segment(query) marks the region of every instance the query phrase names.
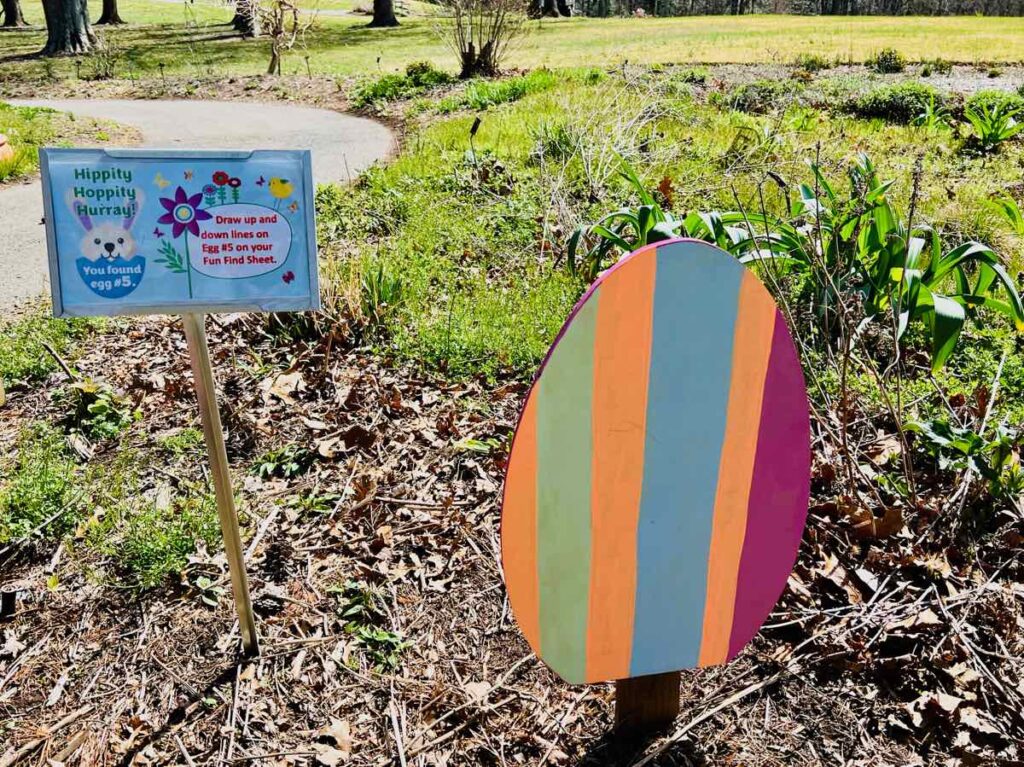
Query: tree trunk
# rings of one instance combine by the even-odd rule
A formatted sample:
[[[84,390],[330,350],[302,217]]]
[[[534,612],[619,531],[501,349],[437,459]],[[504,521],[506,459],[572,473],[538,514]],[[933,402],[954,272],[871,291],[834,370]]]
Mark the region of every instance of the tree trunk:
[[[42,0],[47,30],[47,41],[40,55],[46,56],[71,55],[88,52],[96,46],[97,41],[89,20],[87,0]]]
[[[394,0],[373,0],[373,19],[367,26],[371,28],[392,27],[400,25],[394,13]]]
[[[258,5],[258,0],[236,0],[236,12],[232,22],[233,27],[242,34],[243,37],[259,37],[261,33]]]
[[[95,24],[102,25],[117,25],[125,23],[123,19],[119,16],[117,0],[103,0],[101,15]]]
[[[0,0],[0,8],[3,12],[3,21],[2,26],[7,28],[16,27],[27,26],[21,10],[20,0]]]

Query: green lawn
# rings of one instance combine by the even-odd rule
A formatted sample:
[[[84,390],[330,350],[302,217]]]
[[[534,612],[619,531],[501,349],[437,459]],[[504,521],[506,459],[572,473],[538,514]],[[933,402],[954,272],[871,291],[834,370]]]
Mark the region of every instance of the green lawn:
[[[45,108],[25,107],[16,107],[0,102],[0,134],[6,135],[15,151],[14,156],[8,159],[0,159],[0,185],[30,176],[38,169],[38,149],[43,146],[100,145],[110,143],[132,143],[135,139],[135,131],[108,121],[77,117]]]
[[[511,67],[614,65],[627,61],[647,64],[685,62],[790,62],[798,53],[809,52],[844,61],[859,62],[882,47],[895,47],[911,60],[942,58],[963,63],[1024,61],[1024,18],[993,18],[744,16],[647,19],[571,19],[528,23],[528,34],[513,50],[506,63]],[[132,24],[104,32],[118,54],[120,76],[156,71],[163,62],[166,72],[255,74],[261,72],[268,58],[267,41],[240,41],[225,24],[232,15],[228,7],[205,0],[184,7],[159,0],[122,0],[122,15]],[[286,71],[304,71],[303,56],[309,53],[315,74],[351,75],[400,68],[411,61],[426,60],[451,69],[455,64],[452,55],[436,34],[436,21],[423,15],[430,6],[410,2],[411,15],[395,30],[366,30],[366,16],[337,14],[361,5],[353,0],[328,0],[316,6],[323,10],[302,49],[286,60]],[[54,76],[73,72],[72,62],[9,61],[37,50],[43,43],[42,31],[1,33],[0,76]],[[41,23],[39,10],[28,8],[29,22]]]

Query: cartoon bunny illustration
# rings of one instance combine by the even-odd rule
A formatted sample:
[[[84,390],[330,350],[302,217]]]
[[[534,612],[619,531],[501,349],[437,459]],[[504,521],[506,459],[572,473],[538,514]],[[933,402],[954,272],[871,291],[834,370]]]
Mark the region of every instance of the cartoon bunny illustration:
[[[140,253],[132,228],[143,205],[143,194],[137,189],[125,189],[108,199],[90,202],[69,189],[64,201],[83,232],[78,247],[79,254],[75,262],[79,276],[90,290],[105,299],[122,299],[137,289],[143,280],[147,259]]]
[[[131,231],[135,218],[142,206],[143,198],[141,190],[136,190],[135,200],[124,199],[121,204],[122,209],[133,211],[120,221],[107,220],[96,223],[88,213],[88,205],[85,200],[70,194],[67,199],[68,206],[76,217],[84,230],[84,234],[80,242],[80,251],[82,256],[92,262],[104,261],[109,263],[119,258],[125,261],[130,261],[135,257],[137,250],[136,243]]]

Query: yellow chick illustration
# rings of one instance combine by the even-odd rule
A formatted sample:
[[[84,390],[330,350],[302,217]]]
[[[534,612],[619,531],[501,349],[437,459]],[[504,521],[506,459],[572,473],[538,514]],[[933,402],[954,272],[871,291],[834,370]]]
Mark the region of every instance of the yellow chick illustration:
[[[269,180],[269,190],[272,196],[279,200],[275,204],[275,208],[279,205],[281,201],[285,200],[292,196],[294,192],[294,185],[286,179],[274,177]]]

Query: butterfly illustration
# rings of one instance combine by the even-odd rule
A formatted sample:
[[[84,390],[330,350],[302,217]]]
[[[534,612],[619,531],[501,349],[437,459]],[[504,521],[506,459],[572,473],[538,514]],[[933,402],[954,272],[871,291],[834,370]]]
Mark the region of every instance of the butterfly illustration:
[[[266,179],[261,175],[259,179],[256,182],[257,185],[263,187],[266,183]]]
[[[154,236],[158,238],[161,238],[166,234],[157,227],[153,231]]]
[[[294,273],[292,271],[288,271],[281,276],[283,280],[287,285],[294,281],[295,277]]]
[[[184,176],[185,180],[192,180],[194,176],[194,171],[190,170],[185,170],[184,172]]]
[[[289,212],[290,210],[293,214],[297,212],[299,208],[299,206],[297,202],[293,202],[292,204],[288,206]]]
[[[154,184],[156,184],[161,190],[167,188],[171,182],[163,177],[162,173],[158,172],[157,173],[154,179]]]

